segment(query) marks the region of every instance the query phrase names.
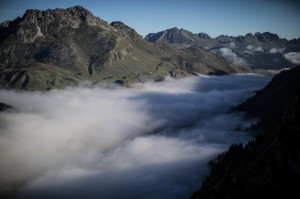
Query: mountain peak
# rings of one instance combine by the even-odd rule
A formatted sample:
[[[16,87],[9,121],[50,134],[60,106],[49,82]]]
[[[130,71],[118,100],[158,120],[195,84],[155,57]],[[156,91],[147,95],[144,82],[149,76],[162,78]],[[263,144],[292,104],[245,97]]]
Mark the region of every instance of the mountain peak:
[[[69,8],[67,8],[67,10],[74,11],[78,11],[90,13],[90,11],[83,7],[79,5],[74,6]]]
[[[37,9],[27,9],[24,14],[22,18],[22,19],[26,20],[30,20],[34,18],[36,17],[34,16],[38,16],[42,14],[42,11],[41,11]]]
[[[261,34],[263,35],[267,38],[273,40],[279,40],[279,36],[276,34],[268,32],[265,32]]]
[[[143,38],[136,32],[136,31],[128,26],[124,23],[120,21],[115,21],[110,24],[110,25],[117,29],[119,33],[120,32],[123,36],[125,36],[129,35],[131,39]]]
[[[78,6],[74,6],[67,9],[67,11],[69,11],[71,13],[81,16],[92,16],[92,13],[88,10],[85,8],[81,6],[77,5]]]
[[[121,21],[114,21],[109,25],[111,25],[118,29],[131,29],[132,31],[132,28],[131,28]]]
[[[202,37],[187,30],[182,28],[172,27],[174,28],[167,29],[163,31],[157,32],[159,33],[153,33],[149,34],[144,38],[150,42],[158,42],[169,43],[186,44],[188,44],[184,46],[187,46],[193,43],[194,42],[198,42],[199,40],[200,39],[205,37],[207,39],[211,38],[206,34],[206,36],[204,32],[202,35]]]
[[[81,25],[88,26],[97,26],[103,29],[107,29],[109,25],[105,22],[97,17],[93,16],[91,12],[84,8],[80,6],[75,6],[65,9],[59,8],[43,10],[31,9],[26,10],[22,18],[18,18],[12,21],[9,21],[1,24],[0,29],[1,33],[0,42],[1,44],[8,36],[14,37],[15,40],[22,43],[33,43],[37,39],[45,39],[45,37],[58,37],[59,35],[67,33],[68,31],[78,29]]]
[[[70,16],[76,17],[77,18],[81,20],[86,20],[87,18],[94,17],[90,11],[85,8],[84,8],[81,6],[75,6],[65,9],[60,8],[52,9],[48,9],[45,11],[40,10],[36,9],[30,9],[26,10],[25,14],[23,15],[23,19],[29,21],[37,19],[41,20],[41,18],[47,19],[49,20],[57,18],[61,19],[62,18],[67,18]]]
[[[245,36],[245,37],[252,38],[255,36],[251,33],[247,33]]]
[[[211,39],[211,37],[206,33],[200,32],[202,33],[198,33],[198,35],[200,38],[207,39]]]
[[[257,31],[254,35],[257,39],[263,42],[267,40],[270,41],[276,41],[280,39],[278,35],[273,33],[267,32],[262,33],[258,32]]]
[[[179,31],[179,28],[175,27],[168,29],[169,31],[172,30]]]

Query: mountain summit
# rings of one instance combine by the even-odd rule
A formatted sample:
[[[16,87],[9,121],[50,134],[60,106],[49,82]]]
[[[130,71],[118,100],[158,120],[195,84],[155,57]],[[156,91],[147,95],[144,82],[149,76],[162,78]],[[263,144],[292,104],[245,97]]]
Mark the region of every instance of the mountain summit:
[[[0,25],[0,87],[27,89],[31,90],[42,89],[61,88],[68,85],[76,85],[83,80],[115,82],[126,84],[133,82],[143,82],[149,80],[160,80],[169,75],[178,78],[194,73],[219,74],[243,71],[214,54],[198,48],[180,50],[164,44],[152,44],[145,40],[133,29],[121,22],[114,22],[110,24],[96,17],[88,10],[80,6],[76,6],[66,9],[49,9],[45,11],[37,10],[27,10],[22,18],[18,18],[13,21],[6,21]]]
[[[185,46],[185,47],[190,46],[195,46],[202,47],[207,45],[210,46],[217,44],[208,34],[204,33],[195,34],[187,30],[183,29],[179,29],[176,27],[169,29],[156,33],[151,33],[147,35],[146,35],[145,39],[153,43],[160,43],[179,44]]]

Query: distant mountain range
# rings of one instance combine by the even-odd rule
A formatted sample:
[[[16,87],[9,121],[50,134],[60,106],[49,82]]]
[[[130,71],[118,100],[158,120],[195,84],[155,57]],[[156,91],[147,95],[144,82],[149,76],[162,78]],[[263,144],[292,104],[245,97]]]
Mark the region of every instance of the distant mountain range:
[[[275,34],[267,32],[263,33],[257,33],[253,34],[249,33],[244,36],[233,37],[233,36],[222,35],[212,39],[208,34],[204,33],[195,34],[187,30],[175,28],[171,28],[157,33],[151,33],[146,36],[145,39],[153,43],[167,43],[179,48],[186,48],[192,46],[196,46],[222,56],[235,65],[248,66],[254,69],[275,69],[290,68],[300,64],[300,37],[297,39],[290,40],[279,38],[279,36]]]
[[[166,44],[153,44],[147,41],[134,30],[121,22],[114,22],[110,24],[94,16],[86,9],[80,6],[76,6],[66,9],[49,9],[45,11],[37,10],[27,10],[23,17],[10,21],[6,21],[0,25],[0,87],[5,88],[13,88],[33,90],[42,90],[54,88],[61,88],[70,85],[75,85],[86,80],[94,82],[104,81],[109,82],[115,82],[119,84],[129,84],[133,82],[143,82],[149,80],[161,81],[165,76],[180,78],[194,73],[217,74],[223,74],[241,72],[246,70],[235,66],[223,58],[213,53],[197,47],[191,47],[183,49],[178,49]]]

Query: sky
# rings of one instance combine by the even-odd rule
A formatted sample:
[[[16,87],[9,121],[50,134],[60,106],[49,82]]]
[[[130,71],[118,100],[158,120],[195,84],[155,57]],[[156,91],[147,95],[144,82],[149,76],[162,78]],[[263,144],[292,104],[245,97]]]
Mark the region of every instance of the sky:
[[[213,37],[219,36],[220,34],[235,36],[258,32],[270,32],[278,34],[282,38],[292,39],[300,37],[300,28],[299,24],[300,16],[300,2],[297,0],[254,0],[250,1],[246,0],[156,0],[149,1],[141,0],[101,0],[97,1],[91,0],[1,0],[0,13],[0,21],[10,20],[23,15],[26,9],[40,9],[45,10],[49,8],[67,8],[76,5],[80,5],[88,9],[95,15],[108,22],[117,21],[122,21],[134,29],[140,34],[144,36],[149,33],[156,32],[175,27],[186,29],[194,33],[204,32]]]
[[[300,28],[299,24],[300,16],[300,2],[297,0],[205,0],[111,0],[21,0],[0,0],[0,21],[10,20],[23,15],[26,9],[40,9],[44,10],[50,8],[67,8],[76,5],[80,5],[88,9],[95,15],[108,22],[117,21],[122,21],[134,29],[143,36],[149,33],[156,32],[175,27],[186,29],[194,33],[204,32],[213,37],[219,36],[220,34],[235,36],[258,32],[270,32],[278,34],[282,38],[292,39],[300,37]]]
[[[207,162],[215,156],[227,149],[231,143],[246,143],[250,136],[240,130],[255,121],[243,120],[243,114],[228,112],[230,108],[243,101],[268,82],[271,77],[256,75],[245,75],[209,76],[204,75],[177,80],[171,79],[161,82],[150,82],[134,85],[130,88],[120,87],[107,88],[100,85],[84,85],[77,87],[58,90],[29,92],[0,89],[0,98],[2,102],[12,105],[14,109],[0,112],[0,196],[7,191],[17,194],[15,198],[41,198],[45,199],[50,198],[79,199],[83,198],[138,199],[179,199],[188,198],[193,192],[199,188],[203,179],[209,172]]]

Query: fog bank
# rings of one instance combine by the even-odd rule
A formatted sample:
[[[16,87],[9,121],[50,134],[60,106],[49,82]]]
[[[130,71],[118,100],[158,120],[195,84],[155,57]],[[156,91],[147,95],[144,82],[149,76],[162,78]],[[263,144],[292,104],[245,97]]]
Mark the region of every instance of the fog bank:
[[[238,130],[252,123],[242,119],[242,114],[229,113],[230,107],[238,104],[254,93],[252,91],[262,88],[271,77],[249,75],[205,76],[193,77],[180,80],[168,80],[164,82],[139,84],[135,85],[131,88],[114,87],[108,89],[100,85],[94,86],[84,86],[46,92],[21,92],[0,90],[0,101],[12,105],[15,109],[0,113],[0,193],[14,190],[17,198],[130,198],[149,199],[186,198],[199,187],[204,176],[208,174],[207,161],[219,153],[227,149],[231,143],[247,142],[248,137],[245,133]]]

